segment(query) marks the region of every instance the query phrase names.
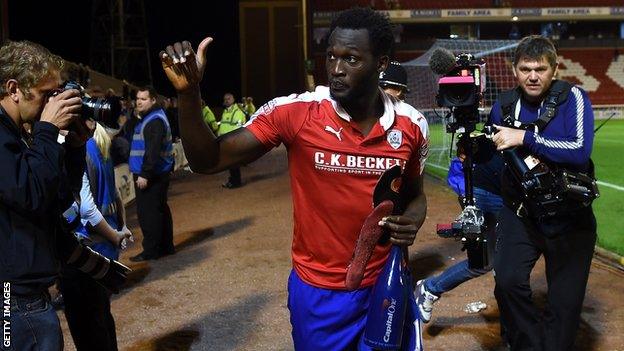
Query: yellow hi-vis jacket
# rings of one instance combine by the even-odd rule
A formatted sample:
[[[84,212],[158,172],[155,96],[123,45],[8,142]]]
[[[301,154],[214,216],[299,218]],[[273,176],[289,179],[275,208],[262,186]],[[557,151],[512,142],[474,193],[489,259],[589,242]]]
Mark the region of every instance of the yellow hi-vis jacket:
[[[245,115],[236,103],[234,103],[228,108],[224,109],[219,125],[219,128],[217,132],[218,136],[225,134],[241,127],[246,121]]]

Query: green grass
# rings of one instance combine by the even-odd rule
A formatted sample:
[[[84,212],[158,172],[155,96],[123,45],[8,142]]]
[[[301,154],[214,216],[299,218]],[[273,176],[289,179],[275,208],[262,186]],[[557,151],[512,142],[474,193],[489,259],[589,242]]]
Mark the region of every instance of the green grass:
[[[624,256],[624,174],[623,170],[624,164],[624,120],[610,120],[596,133],[593,147],[592,158],[595,164],[597,181],[613,184],[621,189],[616,189],[605,184],[599,184],[601,196],[594,203],[594,210],[598,223],[598,245],[608,250]],[[596,120],[596,126],[603,122]]]
[[[430,138],[430,145],[429,154],[425,169],[427,173],[440,178],[446,179],[448,167],[450,163],[449,153],[450,139],[450,135],[446,133],[442,124],[429,124]]]
[[[599,184],[601,196],[595,201],[593,205],[598,224],[598,245],[610,251],[624,255],[624,120],[610,120],[596,133],[593,148],[592,158],[595,164],[598,182],[603,182],[608,184]],[[429,174],[445,179],[450,160],[448,148],[450,144],[450,136],[444,132],[442,125],[430,125],[430,151],[426,169]],[[596,121],[597,126],[603,121]]]

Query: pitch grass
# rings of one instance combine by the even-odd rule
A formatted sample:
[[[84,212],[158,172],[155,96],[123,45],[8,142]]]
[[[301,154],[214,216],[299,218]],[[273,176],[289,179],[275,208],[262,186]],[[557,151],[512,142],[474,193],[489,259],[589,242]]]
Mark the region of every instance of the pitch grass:
[[[624,139],[624,120],[610,120],[596,133],[593,147],[592,158],[595,164],[597,180],[621,188],[617,189],[604,184],[599,186],[601,196],[593,204],[594,211],[598,224],[598,246],[624,256],[624,189]],[[430,152],[426,169],[428,173],[445,180],[449,163],[448,149],[443,149],[444,144],[444,138],[447,138],[446,147],[450,144],[449,138],[444,133],[442,125],[430,125]],[[596,120],[596,128],[604,121]]]

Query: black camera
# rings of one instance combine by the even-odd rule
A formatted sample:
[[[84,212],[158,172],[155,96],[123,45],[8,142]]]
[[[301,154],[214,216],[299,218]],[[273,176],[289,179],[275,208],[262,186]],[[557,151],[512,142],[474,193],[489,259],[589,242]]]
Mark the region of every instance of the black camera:
[[[600,195],[594,175],[593,165],[590,161],[590,166],[587,172],[578,172],[565,169],[541,160],[521,147],[515,147],[503,150],[502,155],[511,175],[523,197],[522,206],[518,209],[517,214],[523,216],[529,215],[538,218],[548,217],[564,213],[588,206]],[[487,125],[482,131],[491,138],[496,132],[495,128]],[[509,123],[503,122],[509,127],[514,127]]]
[[[439,106],[452,108],[453,107],[468,107],[478,105],[482,98],[485,87],[484,61],[480,59],[475,59],[472,54],[462,53],[455,57],[456,64],[455,67],[445,74],[439,80],[439,89],[437,97],[437,102]]]
[[[83,119],[92,119],[110,128],[115,129],[119,128],[117,121],[121,111],[121,105],[119,97],[97,98],[93,98],[86,95],[85,90],[81,85],[74,81],[66,81],[56,93],[71,89],[75,89],[79,91],[81,95],[82,105],[81,115]]]
[[[450,70],[441,76],[438,82],[439,89],[436,99],[439,106],[449,108],[451,112],[448,117],[447,132],[452,133],[466,131],[471,132],[479,121],[479,117],[478,108],[482,99],[486,84],[485,69],[485,62],[481,59],[475,59],[473,55],[467,53],[463,53],[458,55],[454,58],[455,64]]]
[[[503,156],[512,176],[517,183],[524,197],[526,206],[525,213],[538,218],[548,217],[564,213],[588,206],[600,195],[592,170],[588,174],[558,168],[541,161],[532,155],[515,148],[504,150]],[[519,216],[524,214],[518,212]]]
[[[475,205],[473,193],[472,169],[476,145],[470,135],[475,129],[480,120],[479,110],[486,84],[485,73],[485,61],[475,58],[472,54],[462,53],[456,56],[446,49],[440,49],[433,53],[430,61],[430,65],[433,71],[442,75],[439,80],[439,89],[436,98],[439,106],[449,108],[449,112],[446,116],[447,122],[446,133],[461,133],[459,137],[459,144],[463,146],[465,154],[463,164],[465,183],[465,195],[462,205],[463,210],[452,223],[438,224],[437,233],[442,237],[459,238],[468,254],[469,268],[483,268],[489,264],[489,259],[487,251],[487,239],[484,235],[484,215]]]

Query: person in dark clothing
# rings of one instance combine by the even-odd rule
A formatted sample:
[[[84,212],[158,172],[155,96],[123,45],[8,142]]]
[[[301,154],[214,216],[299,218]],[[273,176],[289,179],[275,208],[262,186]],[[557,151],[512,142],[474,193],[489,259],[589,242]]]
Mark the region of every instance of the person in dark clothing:
[[[85,165],[85,143],[91,132],[80,117],[81,105],[80,91],[74,90],[59,91],[60,73],[64,63],[60,57],[51,54],[46,48],[31,42],[6,42],[0,49],[0,165],[0,279],[4,294],[2,319],[5,335],[0,350],[60,350],[63,344],[59,321],[50,303],[48,288],[57,280],[61,263],[71,263],[92,276],[99,276],[103,280],[109,279],[119,265],[112,261],[91,255],[92,251],[82,247],[64,225],[63,212],[71,206],[79,192]],[[33,124],[30,135],[25,132],[24,124]],[[58,143],[59,135],[65,136],[64,144]]]
[[[170,98],[166,98],[167,104],[165,110],[167,118],[169,122],[170,127],[173,141],[176,141],[180,139],[180,135],[178,123],[178,115],[177,98],[173,97]]]
[[[432,314],[433,304],[445,293],[467,281],[483,275],[492,270],[492,265],[496,240],[496,228],[498,213],[503,205],[500,193],[501,186],[500,180],[504,163],[500,154],[494,150],[492,145],[490,143],[482,145],[489,150],[481,150],[481,153],[489,155],[488,160],[474,165],[473,172],[473,188],[475,204],[484,214],[484,229],[488,244],[489,264],[482,268],[470,268],[468,259],[463,260],[448,268],[441,274],[418,281],[416,290],[418,307],[422,318],[425,323],[429,322]],[[455,181],[449,180],[449,183],[462,199],[465,195],[463,167],[463,148],[459,147],[458,153],[459,158],[453,162],[449,171],[449,178],[453,178],[450,173],[456,173]]]
[[[165,113],[156,103],[156,92],[151,86],[137,91],[137,110],[141,119],[136,126],[131,146],[129,162],[130,170],[134,175],[136,186],[137,213],[143,236],[143,252],[130,258],[135,262],[153,259],[174,253],[173,236],[173,225],[170,209],[167,203],[167,193],[170,179],[169,175],[174,165],[171,129]]]
[[[134,134],[134,130],[139,121],[138,117],[136,116],[136,112],[133,110],[132,112],[126,120],[126,122],[122,125],[118,134],[119,135],[126,139],[128,143],[131,143]]]
[[[76,203],[76,209],[80,214],[81,222],[75,231],[76,235],[84,240],[92,249],[109,258],[115,260],[119,258],[119,250],[125,248],[124,241],[132,241],[132,235],[125,225],[125,212],[122,200],[115,185],[114,171],[109,151],[110,139],[104,127],[98,124],[93,137],[87,143],[87,168],[83,178],[80,204]],[[118,351],[114,318],[111,312],[110,292],[77,268],[66,266],[62,271],[60,285],[65,304],[64,313],[77,351]]]
[[[130,143],[122,136],[120,132],[112,137],[111,142],[110,156],[114,167],[123,163],[127,163],[129,159],[130,147]]]
[[[568,199],[546,214],[539,213],[537,203],[526,197],[522,186],[512,173],[516,167],[509,164],[503,170],[501,189],[504,206],[500,212],[497,230],[498,240],[494,265],[496,286],[495,295],[500,311],[503,336],[513,350],[572,350],[579,323],[596,237],[596,223],[591,204]],[[498,130],[492,139],[499,150],[503,150],[508,158],[512,152],[525,153],[522,159],[529,166],[532,161],[544,162],[550,170],[557,169],[570,173],[577,172],[591,176],[593,167],[590,158],[593,143],[594,115],[587,93],[578,86],[554,79],[558,68],[556,49],[551,41],[541,36],[528,36],[520,42],[514,54],[513,72],[518,84],[517,88],[500,94],[490,113],[490,119]],[[548,290],[546,307],[542,314],[533,303],[530,282],[530,276],[538,258],[544,256]]]
[[[135,127],[139,121],[137,117],[134,109],[132,106],[132,101],[125,99],[124,102],[122,112],[119,119],[120,130],[112,137],[111,146],[111,157],[114,166],[129,162],[130,146],[134,132]]]

